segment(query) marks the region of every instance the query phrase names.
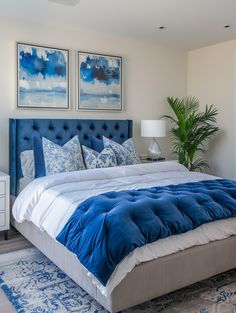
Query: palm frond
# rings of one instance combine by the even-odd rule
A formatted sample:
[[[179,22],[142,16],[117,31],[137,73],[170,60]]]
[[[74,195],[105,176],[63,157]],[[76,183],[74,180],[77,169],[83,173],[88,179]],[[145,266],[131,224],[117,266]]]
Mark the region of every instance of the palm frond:
[[[163,115],[162,118],[164,118],[168,119],[172,122],[178,124],[178,121],[171,116],[169,115]]]
[[[207,104],[205,110],[205,111],[196,115],[196,122],[199,123],[207,123],[207,124],[211,123],[215,123],[216,121],[216,117],[218,113],[218,112],[217,108],[214,108],[212,104],[209,108]]]
[[[183,99],[184,105],[185,105],[185,109],[188,114],[192,114],[191,113],[198,110],[199,108],[199,100],[197,98],[193,97],[187,97]]]

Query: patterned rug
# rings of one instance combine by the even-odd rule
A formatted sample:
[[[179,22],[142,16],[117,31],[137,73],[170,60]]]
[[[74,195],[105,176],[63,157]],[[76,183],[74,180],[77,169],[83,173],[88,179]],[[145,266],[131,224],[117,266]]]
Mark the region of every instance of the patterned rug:
[[[0,286],[14,306],[17,313],[62,313],[66,312],[93,313],[107,313],[107,311],[103,308],[59,269],[48,259],[35,248],[31,248],[0,256]],[[148,302],[125,311],[122,313],[227,313],[236,313],[236,269],[214,277],[178,291]]]

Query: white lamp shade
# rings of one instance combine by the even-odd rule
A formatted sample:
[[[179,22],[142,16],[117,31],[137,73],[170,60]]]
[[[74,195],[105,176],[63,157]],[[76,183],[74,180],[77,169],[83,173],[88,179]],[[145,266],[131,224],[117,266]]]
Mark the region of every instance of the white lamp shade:
[[[144,137],[165,137],[166,135],[166,121],[164,120],[142,120],[141,123],[141,136]]]

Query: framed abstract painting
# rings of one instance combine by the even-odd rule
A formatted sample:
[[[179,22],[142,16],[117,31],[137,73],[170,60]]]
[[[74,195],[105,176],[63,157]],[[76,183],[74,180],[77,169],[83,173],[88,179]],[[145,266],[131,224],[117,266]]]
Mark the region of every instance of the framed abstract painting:
[[[122,111],[123,102],[122,99],[122,57],[84,52],[78,52],[78,109],[85,110],[93,110],[116,111]]]
[[[17,107],[20,108],[69,109],[69,50],[64,49],[60,49],[42,46],[22,43],[17,43]]]

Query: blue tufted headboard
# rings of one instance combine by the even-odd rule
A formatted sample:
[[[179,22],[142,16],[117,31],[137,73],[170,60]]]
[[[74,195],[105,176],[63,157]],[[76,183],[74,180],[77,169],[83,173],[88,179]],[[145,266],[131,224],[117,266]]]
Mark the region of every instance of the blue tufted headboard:
[[[104,120],[82,119],[9,119],[9,163],[11,195],[17,195],[17,187],[18,181],[22,176],[20,160],[20,153],[25,150],[33,149],[32,144],[34,136],[41,137],[43,136],[53,141],[58,144],[62,145],[77,134],[79,135],[81,144],[89,146],[88,136],[92,134],[98,138],[105,136],[112,139],[115,135],[117,141],[121,143],[132,136],[132,120]]]

